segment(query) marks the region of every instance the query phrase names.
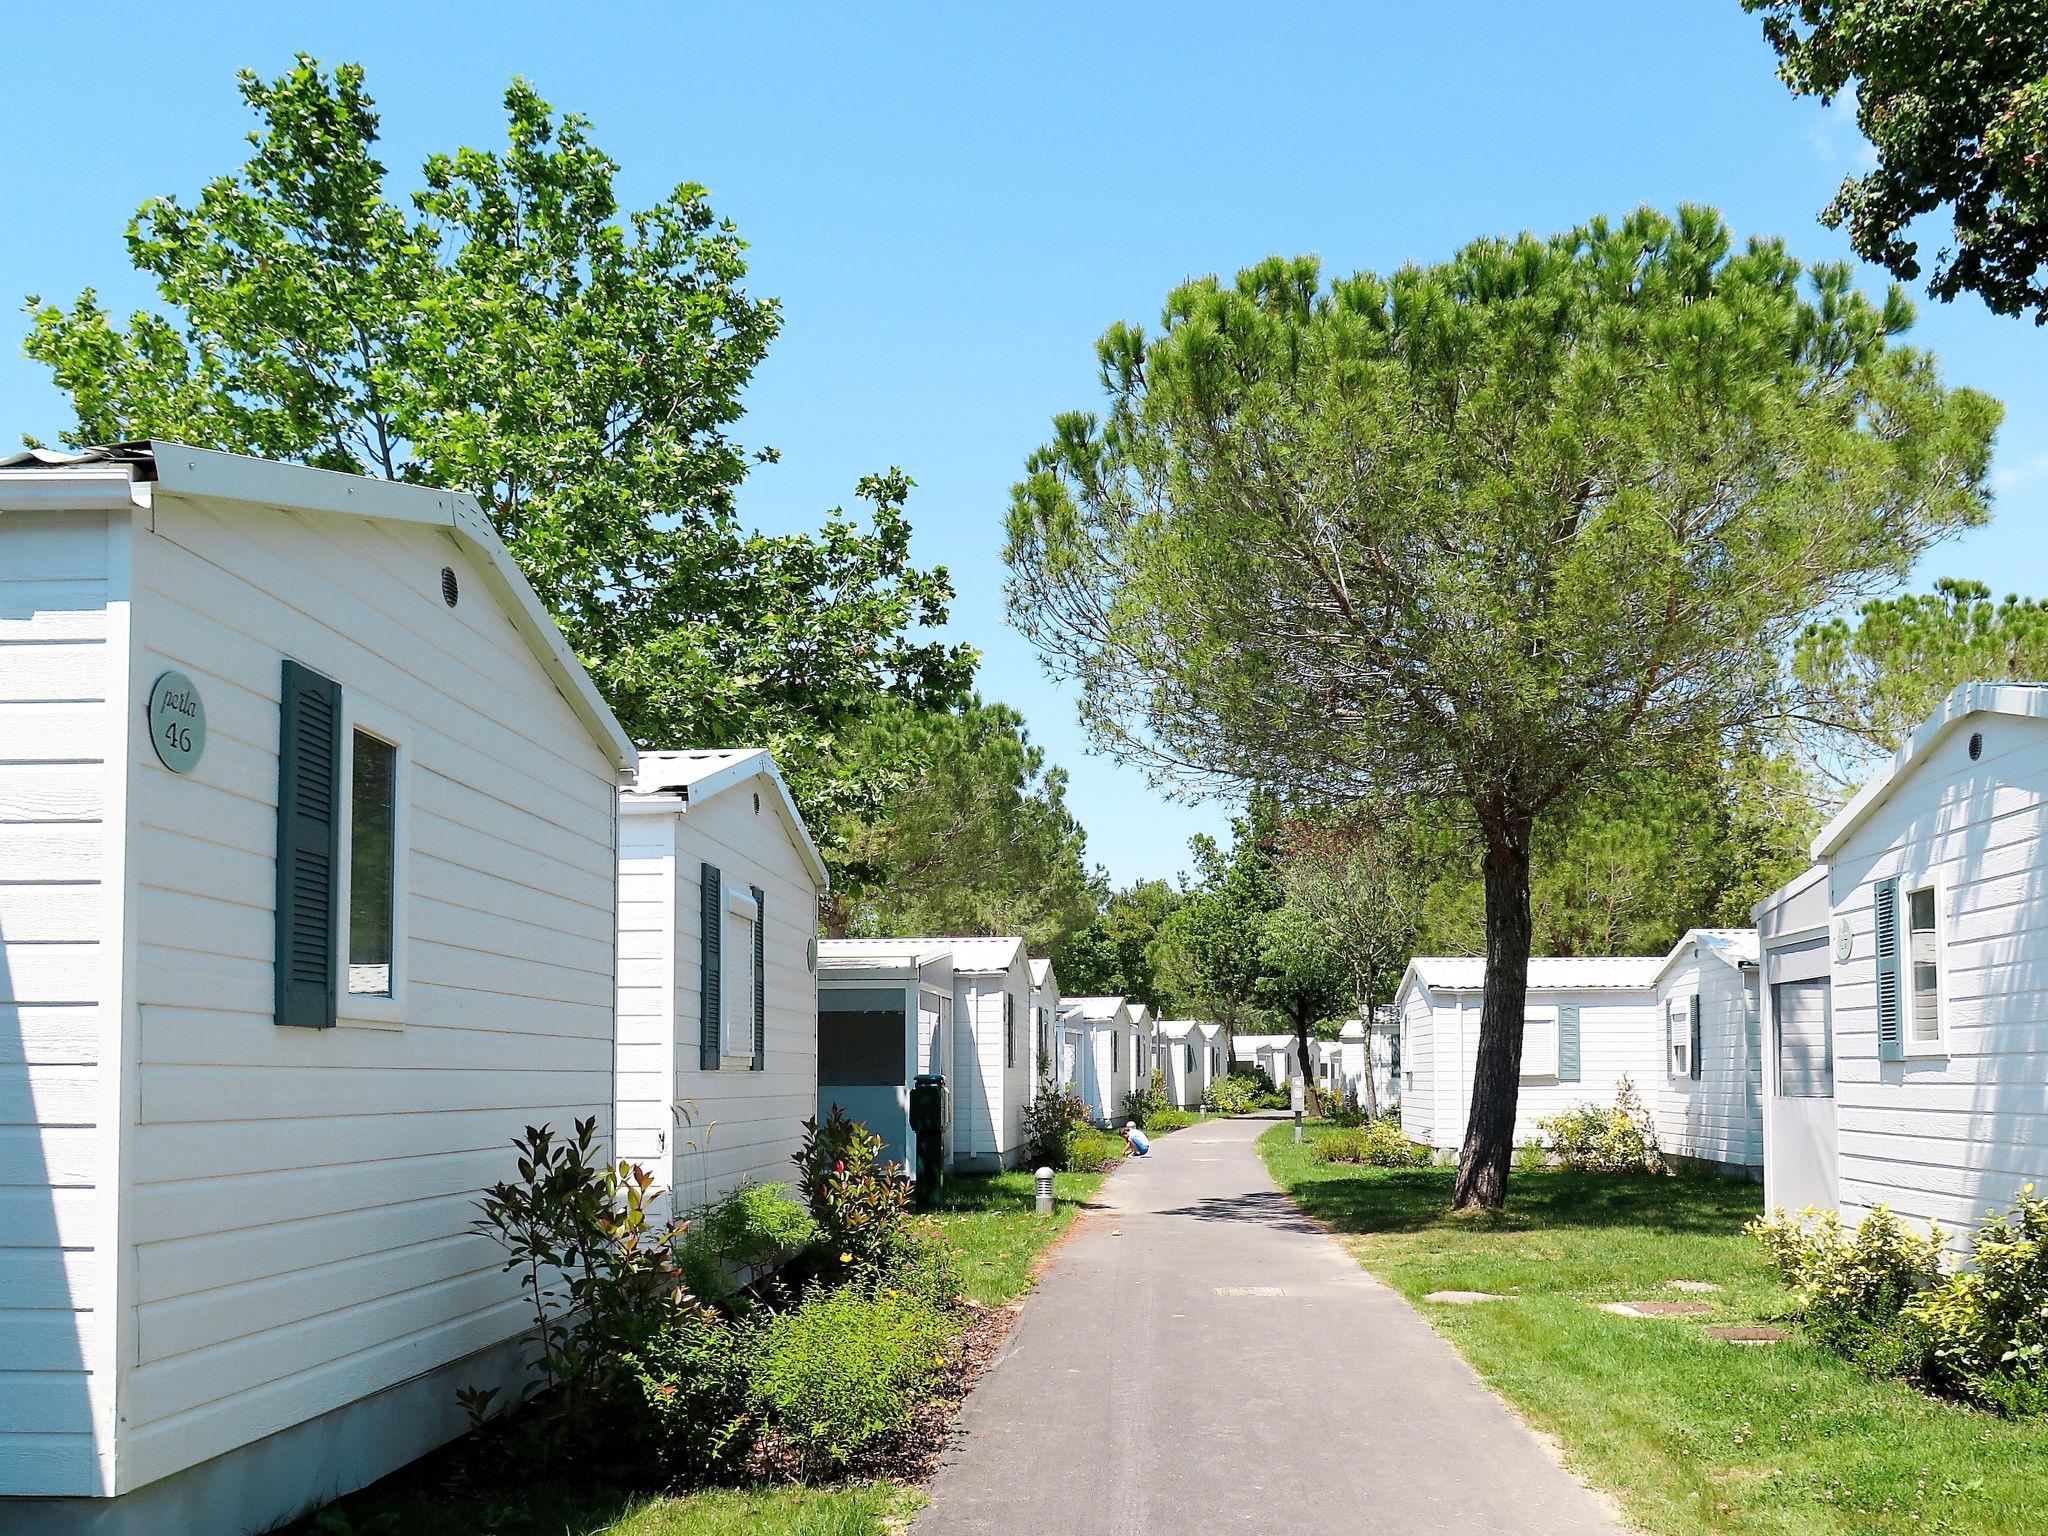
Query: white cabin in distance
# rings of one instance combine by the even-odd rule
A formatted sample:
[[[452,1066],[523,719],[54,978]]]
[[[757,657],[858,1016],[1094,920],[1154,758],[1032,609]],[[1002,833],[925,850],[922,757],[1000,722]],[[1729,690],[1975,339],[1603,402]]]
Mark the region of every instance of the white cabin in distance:
[[[1036,1093],[1038,1084],[1057,1075],[1059,1068],[1058,1043],[1055,1037],[1061,1001],[1058,977],[1052,962],[1048,957],[1030,957],[1028,964],[1032,992],[1031,1021],[1032,1059],[1030,1066],[1032,1093]]]
[[[1663,1026],[1664,1073],[1650,1084],[1639,1083],[1652,1110],[1661,1152],[1667,1157],[1747,1178],[1761,1179],[1764,1161],[1761,1096],[1761,1039],[1758,1000],[1758,937],[1755,930],[1695,929],[1683,936],[1664,960],[1657,977],[1657,1003]]]
[[[1034,991],[1026,945],[1020,936],[917,939],[912,943],[946,948],[951,956],[955,987],[953,1057],[948,1075],[954,1127],[950,1166],[961,1171],[989,1172],[1014,1165],[1022,1156],[1022,1117],[1032,1086],[1030,1020]]]
[[[914,1170],[914,1138],[909,1125],[909,1092],[914,1077],[925,1073],[947,1074],[953,1050],[954,981],[950,951],[917,941],[877,939],[825,939],[818,941],[818,1043],[817,1116],[823,1120],[836,1105],[883,1140],[883,1158]],[[942,1159],[950,1156],[953,1096],[949,1082]]]
[[[827,884],[826,868],[768,751],[741,749],[642,753],[634,785],[621,793],[617,1098],[618,1154],[647,1168],[683,1212],[705,1205],[744,1183],[787,1182],[801,1141],[801,1122],[815,1111],[818,1080],[818,994],[814,964],[818,904]]]
[[[1127,1038],[1129,1027],[1126,1000],[1120,996],[1082,996],[1062,999],[1058,1024],[1061,1036],[1060,1069],[1062,1086],[1070,1085],[1086,1106],[1091,1120],[1107,1127],[1117,1111],[1129,1070]]]
[[[517,1384],[530,1314],[500,1248],[469,1230],[479,1190],[516,1171],[512,1140],[525,1125],[595,1118],[608,1135],[612,1104],[618,797],[636,752],[470,496],[156,442],[0,460],[0,1119],[6,1152],[0,1218],[0,1526],[44,1532],[265,1531],[463,1433],[458,1387]]]

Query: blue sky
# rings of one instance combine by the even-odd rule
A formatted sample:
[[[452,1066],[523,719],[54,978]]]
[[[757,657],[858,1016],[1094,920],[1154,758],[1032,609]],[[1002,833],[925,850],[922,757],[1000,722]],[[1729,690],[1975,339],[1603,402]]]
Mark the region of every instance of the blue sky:
[[[538,6],[499,0],[489,5],[181,6],[172,27],[160,7],[73,6],[62,53],[0,43],[0,139],[8,164],[8,212],[0,221],[0,295],[67,299],[89,283],[119,309],[148,301],[120,244],[126,218],[147,195],[192,190],[240,161],[248,123],[232,85],[237,66],[278,74],[296,50],[364,64],[383,114],[385,159],[403,188],[426,151],[499,141],[503,84],[522,73],[555,105],[591,116],[635,206],[694,179],[753,244],[754,288],[785,302],[786,331],[752,386],[743,437],[783,452],[744,492],[745,515],[771,529],[811,526],[869,470],[900,464],[920,484],[911,504],[919,559],[948,565],[960,590],[952,629],[984,650],[983,692],[1019,707],[1071,780],[1092,853],[1120,881],[1183,869],[1188,834],[1222,827],[1227,808],[1164,804],[1135,771],[1087,754],[1071,706],[1001,619],[1001,524],[1009,486],[1055,410],[1096,403],[1090,342],[1115,318],[1151,321],[1174,282],[1276,253],[1316,252],[1339,271],[1434,259],[1477,235],[1553,229],[1643,204],[1714,203],[1740,231],[1783,235],[1808,260],[1848,254],[1814,214],[1866,150],[1846,113],[1788,97],[1754,21],[1732,0],[1621,4],[1312,5]],[[1965,302],[1923,305],[1915,340],[1941,357],[1946,375],[2006,401],[1995,523],[1935,553],[1914,580],[1976,574],[2000,588],[2048,595],[2048,334]],[[45,373],[0,348],[0,442],[61,431],[69,418]]]

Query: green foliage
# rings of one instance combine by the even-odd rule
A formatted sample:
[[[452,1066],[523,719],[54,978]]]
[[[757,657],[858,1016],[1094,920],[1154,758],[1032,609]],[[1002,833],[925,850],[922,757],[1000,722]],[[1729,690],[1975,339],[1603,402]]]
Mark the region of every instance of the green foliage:
[[[550,1126],[528,1127],[515,1141],[518,1178],[493,1184],[480,1195],[472,1228],[505,1248],[504,1271],[518,1273],[530,1306],[537,1352],[524,1395],[545,1394],[523,1422],[542,1457],[589,1438],[604,1407],[619,1396],[631,1369],[625,1362],[689,1299],[673,1255],[676,1226],[651,1219],[652,1184],[644,1168],[601,1162],[594,1117],[577,1121],[570,1138],[557,1137]],[[475,1422],[494,1411],[493,1390],[471,1390],[461,1400]]]
[[[1595,1173],[1637,1173],[1662,1171],[1663,1166],[1652,1119],[1631,1079],[1624,1075],[1617,1085],[1615,1102],[1609,1107],[1586,1104],[1537,1121],[1552,1156],[1566,1170]]]
[[[749,1381],[755,1337],[753,1331],[706,1307],[683,1306],[643,1347],[623,1358],[638,1389],[636,1434],[669,1479],[690,1485],[732,1473],[743,1464],[758,1437],[762,1418]]]
[[[902,1288],[878,1281],[812,1290],[794,1309],[770,1317],[761,1327],[752,1351],[751,1384],[756,1400],[813,1469],[841,1472],[884,1441],[909,1431],[919,1405],[931,1395],[941,1377],[953,1325],[940,1305]]]
[[[1428,1149],[1409,1141],[1402,1133],[1396,1120],[1382,1117],[1357,1128],[1336,1127],[1319,1133],[1312,1139],[1311,1152],[1314,1158],[1324,1163],[1344,1163],[1394,1169],[1427,1167],[1431,1160]]]
[[[708,1301],[726,1302],[733,1296],[738,1282],[750,1271],[771,1268],[814,1242],[820,1231],[806,1209],[783,1184],[758,1184],[744,1183],[716,1202],[688,1214],[676,1251],[679,1267],[691,1294]]]
[[[1033,953],[1047,953],[1095,918],[1096,893],[1083,862],[1085,835],[1065,803],[1066,773],[1047,765],[1043,749],[1031,743],[1020,715],[1005,706],[976,703],[955,712],[934,712],[886,702],[843,735],[842,755],[878,783],[897,772],[904,780],[878,808],[864,806],[835,822],[827,850],[832,876],[826,927],[835,934],[885,936],[908,933],[1023,934]]]
[[[1164,880],[1141,880],[1107,895],[1093,918],[1073,931],[1053,953],[1054,968],[1069,996],[1122,996],[1148,1003],[1161,1016],[1176,1016],[1184,999],[1171,972],[1161,969],[1160,940],[1162,929],[1182,903],[1181,894]]]
[[[376,112],[357,65],[327,70],[307,57],[273,82],[243,72],[240,94],[260,122],[245,165],[208,183],[191,203],[169,196],[145,202],[128,231],[132,263],[155,281],[163,309],[117,321],[88,288],[69,309],[35,300],[26,348],[73,398],[72,444],[154,437],[465,491],[476,496],[636,741],[664,746],[742,742],[771,746],[814,824],[827,827],[846,807],[873,804],[893,780],[834,751],[835,737],[886,698],[940,710],[964,701],[974,653],[910,634],[943,624],[953,592],[946,572],[913,567],[903,503],[911,482],[896,470],[860,481],[872,528],[834,511],[818,535],[765,536],[744,530],[733,508],[750,456],[730,435],[749,379],[781,324],[777,305],[746,293],[745,242],[692,182],[638,211],[618,205],[615,163],[592,142],[585,118],[555,112],[523,81],[506,89],[506,145],[428,156],[410,208],[386,197]]]
[[[1974,680],[2017,681],[2048,677],[2048,602],[2011,595],[1994,604],[1990,588],[1973,580],[1937,579],[1933,591],[1865,603],[1854,621],[1839,616],[1811,625],[1799,639],[1792,667],[1805,696],[1804,713],[1817,729],[1811,757],[1833,770],[1838,786],[1860,781],[1872,765],[1894,751],[1937,707],[1955,685]]]
[[[1154,1069],[1147,1084],[1141,1088],[1135,1088],[1126,1093],[1120,1106],[1118,1120],[1125,1122],[1136,1122],[1142,1126],[1150,1115],[1169,1107],[1163,1073]]]
[[[827,1256],[848,1267],[878,1267],[898,1256],[907,1237],[911,1188],[896,1164],[880,1162],[881,1139],[834,1105],[826,1121],[804,1120],[802,1145],[793,1158],[799,1169],[798,1187]]]
[[[1743,0],[1745,10],[1763,13],[1765,35],[1780,56],[1779,75],[1796,94],[1830,101],[1851,92],[1858,126],[1877,151],[1875,168],[1846,177],[1821,217],[1832,228],[1846,227],[1857,254],[1908,280],[1922,274],[1913,223],[1939,206],[1951,216],[1954,239],[1934,263],[1929,290],[1944,300],[1973,291],[1995,312],[2048,318],[2048,283],[2041,273],[2048,244],[2048,12],[2037,4],[1988,4],[1981,0]]]
[[[1240,1066],[1211,1081],[1204,1091],[1203,1107],[1211,1113],[1238,1115],[1264,1109],[1286,1109],[1291,1104],[1288,1096],[1277,1089],[1269,1075],[1261,1068]]]
[[[1078,1128],[1069,1145],[1066,1166],[1072,1172],[1099,1172],[1114,1166],[1126,1155],[1126,1146],[1122,1136],[1089,1127]]]
[[[1884,1374],[1917,1374],[1926,1363],[1926,1342],[1906,1311],[1909,1302],[1940,1279],[1942,1242],[1938,1229],[1923,1237],[1879,1204],[1851,1234],[1834,1211],[1824,1212],[1808,1220],[1788,1219],[1782,1210],[1751,1223],[1748,1230],[1762,1243],[1774,1267],[1796,1291],[1805,1329],[1819,1340],[1869,1368]]]
[[[1142,1128],[1150,1137],[1162,1136],[1197,1123],[1199,1116],[1189,1111],[1172,1107],[1162,1107],[1151,1110],[1142,1121]]]
[[[1284,899],[1276,873],[1279,842],[1279,812],[1270,798],[1254,794],[1244,814],[1232,819],[1232,841],[1227,850],[1205,834],[1194,837],[1190,844],[1197,866],[1197,879],[1180,906],[1161,925],[1155,954],[1187,999],[1234,1033],[1248,1025],[1255,1012],[1264,968],[1263,921]]]
[[[1048,1167],[1058,1170],[1069,1168],[1073,1138],[1088,1122],[1087,1104],[1070,1088],[1057,1088],[1048,1080],[1040,1082],[1032,1100],[1023,1111],[1021,1130],[1030,1168]]]
[[[1927,1374],[1936,1383],[2016,1417],[2048,1412],[2048,1205],[2028,1183],[2020,1192],[2011,1211],[1990,1216],[1970,1236],[1970,1265],[1914,1297],[1905,1307],[1908,1320],[1924,1338]]]

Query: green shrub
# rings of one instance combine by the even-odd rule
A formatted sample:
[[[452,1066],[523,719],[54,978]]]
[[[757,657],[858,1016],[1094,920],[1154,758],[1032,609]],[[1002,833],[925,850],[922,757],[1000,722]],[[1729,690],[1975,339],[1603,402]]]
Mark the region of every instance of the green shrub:
[[[944,1369],[944,1354],[952,1328],[944,1308],[904,1287],[875,1282],[812,1290],[795,1309],[771,1317],[760,1327],[748,1357],[753,1398],[812,1468],[843,1472],[872,1448],[911,1429],[918,1404],[929,1398]]]
[[[1289,1096],[1277,1089],[1269,1075],[1262,1069],[1255,1067],[1238,1067],[1211,1082],[1204,1094],[1203,1106],[1213,1113],[1236,1115],[1261,1109],[1286,1108],[1290,1106]]]
[[[1880,1204],[1850,1233],[1836,1212],[1825,1212],[1808,1221],[1789,1219],[1782,1210],[1751,1223],[1747,1230],[1764,1244],[1773,1266],[1796,1291],[1804,1326],[1813,1337],[1870,1368],[1886,1374],[1921,1374],[1927,1359],[1926,1335],[1906,1310],[1908,1303],[1939,1280],[1942,1243],[1938,1228],[1923,1238]]]
[[[1429,1150],[1410,1141],[1402,1134],[1396,1120],[1383,1118],[1358,1128],[1339,1128],[1317,1135],[1310,1144],[1311,1157],[1324,1163],[1344,1163],[1395,1169],[1427,1166],[1430,1160]]]
[[[721,1199],[691,1213],[677,1249],[678,1264],[692,1293],[701,1299],[724,1302],[735,1294],[739,1280],[749,1271],[771,1269],[817,1240],[820,1229],[786,1184],[743,1184]]]
[[[883,1266],[901,1244],[908,1229],[911,1188],[897,1164],[880,1162],[881,1139],[847,1116],[837,1104],[823,1123],[811,1118],[803,1122],[803,1145],[793,1159],[799,1168],[799,1188],[827,1253],[850,1265]]]
[[[1990,1216],[1970,1237],[1971,1266],[1943,1280],[1906,1302],[1907,1321],[1921,1332],[1929,1378],[1938,1385],[2015,1416],[2048,1412],[2048,1205],[2028,1183],[2021,1191],[2011,1212]]]
[[[732,1470],[744,1461],[759,1434],[760,1418],[750,1382],[751,1332],[709,1308],[688,1306],[640,1350],[623,1357],[639,1388],[638,1438],[672,1481],[693,1482],[708,1480]]]
[[[1656,1172],[1663,1168],[1652,1121],[1630,1079],[1625,1076],[1619,1082],[1613,1107],[1604,1108],[1589,1103],[1536,1122],[1558,1163],[1566,1169],[1595,1173]]]
[[[1067,1167],[1073,1172],[1096,1172],[1111,1167],[1125,1156],[1126,1148],[1122,1137],[1089,1127],[1081,1129],[1075,1134],[1070,1147]]]
[[[1032,1102],[1024,1108],[1021,1132],[1030,1168],[1047,1167],[1059,1170],[1068,1168],[1072,1141],[1078,1129],[1087,1124],[1087,1106],[1070,1086],[1057,1090],[1048,1079],[1041,1081]]]
[[[1546,1171],[1552,1166],[1551,1153],[1541,1144],[1527,1143],[1516,1146],[1512,1163],[1517,1172],[1538,1173]]]
[[[1196,1123],[1198,1118],[1195,1114],[1177,1108],[1165,1107],[1154,1110],[1143,1120],[1143,1128],[1149,1136],[1165,1135]]]

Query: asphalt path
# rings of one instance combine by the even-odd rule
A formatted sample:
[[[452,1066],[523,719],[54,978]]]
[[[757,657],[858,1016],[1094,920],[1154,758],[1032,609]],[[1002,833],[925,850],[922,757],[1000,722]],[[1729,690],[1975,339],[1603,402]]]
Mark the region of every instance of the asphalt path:
[[[1197,1536],[1213,1532],[1428,1533],[1432,1536],[1617,1536],[1623,1529],[1398,1294],[1370,1278],[1335,1240],[1307,1221],[1270,1179],[1253,1144],[1272,1119],[1250,1117],[1202,1123],[1154,1141],[1152,1156],[1122,1164],[1047,1267],[996,1363],[971,1393],[913,1536]]]

